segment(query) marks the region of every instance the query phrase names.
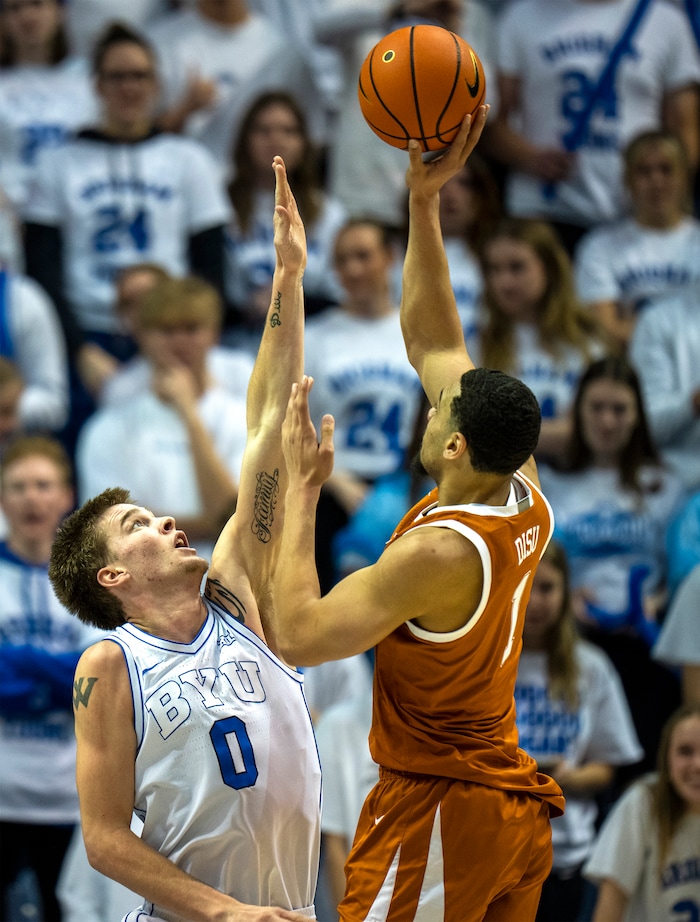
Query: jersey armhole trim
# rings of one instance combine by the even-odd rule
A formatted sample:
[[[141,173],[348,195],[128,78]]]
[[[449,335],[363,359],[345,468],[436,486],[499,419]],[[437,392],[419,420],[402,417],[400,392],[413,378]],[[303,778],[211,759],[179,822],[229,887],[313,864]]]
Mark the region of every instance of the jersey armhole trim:
[[[447,528],[457,531],[473,544],[479,554],[482,563],[483,581],[482,595],[477,608],[466,624],[456,630],[444,633],[427,631],[409,621],[405,622],[409,630],[415,637],[435,643],[447,643],[459,639],[467,634],[476,626],[482,615],[489,598],[492,584],[492,570],[491,557],[487,545],[482,536],[466,525],[455,520],[445,520],[437,522],[426,521],[419,527],[440,527]]]
[[[126,643],[118,637],[113,636],[106,639],[119,645],[122,651],[127,669],[131,688],[134,725],[137,743],[137,755],[143,741],[144,729],[143,694],[138,670],[132,652]]]
[[[514,475],[528,486],[533,494],[541,499],[545,506],[548,512],[549,524],[549,533],[546,541],[543,545],[542,551],[539,558],[541,560],[554,534],[555,520],[553,509],[549,501],[543,492],[541,488],[537,485],[520,470],[517,470]]]

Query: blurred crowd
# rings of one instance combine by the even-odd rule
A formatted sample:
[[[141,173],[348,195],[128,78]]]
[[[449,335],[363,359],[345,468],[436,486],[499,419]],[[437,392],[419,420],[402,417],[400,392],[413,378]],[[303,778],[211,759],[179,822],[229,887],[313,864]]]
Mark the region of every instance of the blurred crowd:
[[[246,385],[272,293],[273,155],[282,154],[307,232],[305,369],[315,378],[311,412],[335,416],[336,462],[318,508],[317,561],[322,589],[377,558],[400,517],[427,484],[413,463],[428,408],[404,349],[398,317],[406,226],[405,153],[380,141],[362,119],[355,90],[361,62],[378,38],[401,26],[430,22],[458,32],[475,47],[484,65],[491,114],[478,150],[442,192],[440,217],[455,298],[474,361],[521,377],[540,402],[543,420],[536,460],[557,524],[528,606],[516,698],[521,744],[567,794],[567,814],[553,821],[554,866],[541,900],[539,922],[583,922],[592,918],[671,919],[672,898],[689,919],[700,918],[700,195],[700,12],[690,0],[0,0],[0,850],[0,918],[111,922],[136,905],[135,897],[89,869],[80,838],[71,712],[72,671],[83,648],[96,639],[55,600],[46,573],[52,537],[67,511],[109,486],[122,486],[157,515],[170,513],[205,556],[235,505],[244,442]],[[372,653],[307,670],[306,686],[324,769],[323,859],[317,911],[320,922],[332,922],[360,805],[378,773],[367,748],[372,677]],[[682,774],[679,751],[695,745],[695,767]],[[678,881],[658,878],[660,865],[680,868]],[[638,845],[621,858],[618,842]]]

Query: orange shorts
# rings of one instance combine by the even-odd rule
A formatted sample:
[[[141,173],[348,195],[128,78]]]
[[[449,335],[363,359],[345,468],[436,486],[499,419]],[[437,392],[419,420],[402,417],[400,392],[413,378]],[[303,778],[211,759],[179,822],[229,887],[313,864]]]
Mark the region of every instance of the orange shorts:
[[[366,799],[346,868],[347,892],[339,908],[340,922],[529,922],[535,919],[541,888],[552,863],[550,813],[547,803],[533,796],[503,791],[470,782],[396,773],[382,768],[379,781]]]

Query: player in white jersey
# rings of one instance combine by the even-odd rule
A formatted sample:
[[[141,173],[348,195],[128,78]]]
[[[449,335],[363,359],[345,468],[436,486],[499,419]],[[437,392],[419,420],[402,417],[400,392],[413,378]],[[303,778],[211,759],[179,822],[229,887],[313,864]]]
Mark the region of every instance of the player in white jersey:
[[[512,168],[506,191],[506,206],[511,214],[545,218],[582,229],[620,217],[624,208],[621,152],[630,139],[643,130],[665,127],[682,137],[693,166],[698,158],[697,84],[700,79],[700,64],[690,28],[681,11],[666,2],[650,2],[629,40],[618,44],[636,11],[643,6],[636,0],[525,0],[509,5],[500,18],[498,39],[499,111],[490,127],[491,151]]]
[[[207,565],[169,516],[159,517],[132,502],[124,490],[112,489],[87,502],[63,525],[55,544],[49,573],[58,594],[80,618],[116,628],[113,638],[89,649],[78,664],[75,688],[79,794],[86,850],[93,866],[144,896],[145,903],[128,919],[207,920],[301,920],[312,917],[319,841],[320,767],[300,677],[275,655],[275,637],[268,633],[270,613],[269,576],[276,560],[286,479],[279,432],[291,383],[302,372],[304,232],[280,157],[275,159],[277,202],[275,213],[277,261],[270,312],[248,391],[248,437],[236,514],[228,521],[216,545],[202,596],[199,591]],[[133,809],[145,819],[142,839],[129,830]]]
[[[137,755],[135,812],[144,822],[143,838],[194,877],[248,904],[305,908],[309,917],[317,877],[309,833],[317,821],[319,802],[319,765],[315,747],[299,729],[310,722],[303,692],[303,676],[277,659],[254,632],[239,622],[236,608],[205,599],[206,617],[198,634],[188,643],[162,639],[126,622],[113,636],[124,652],[134,698]],[[165,778],[170,778],[171,797],[157,796]],[[213,865],[212,856],[222,852],[222,859]],[[196,719],[197,708],[204,712],[205,719]],[[181,918],[167,913],[164,918]]]

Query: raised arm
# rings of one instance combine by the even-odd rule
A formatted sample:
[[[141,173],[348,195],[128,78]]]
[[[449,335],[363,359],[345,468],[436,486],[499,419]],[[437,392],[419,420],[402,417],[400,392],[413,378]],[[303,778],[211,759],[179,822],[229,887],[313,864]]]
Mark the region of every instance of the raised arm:
[[[478,141],[485,125],[489,106],[481,106],[473,117],[467,117],[450,149],[438,159],[424,162],[418,142],[411,142],[409,146],[410,165],[407,174],[409,193],[409,230],[406,256],[404,262],[401,311],[401,323],[408,359],[419,375],[424,390],[432,405],[436,406],[441,392],[475,366],[467,350],[451,284],[439,217],[439,200],[441,187],[463,167]],[[536,465],[532,457],[522,468],[534,482],[539,483]]]
[[[225,527],[215,547],[206,592],[215,596],[222,585],[233,591],[243,590],[248,583],[258,607],[263,609],[268,592],[268,582],[281,533],[283,500],[286,489],[286,476],[281,444],[281,428],[292,382],[300,380],[303,372],[303,327],[304,315],[302,282],[306,261],[306,244],[304,228],[288,183],[285,166],[280,157],[275,157],[273,164],[276,180],[274,223],[274,240],[277,258],[273,280],[271,300],[259,349],[248,387],[247,402],[247,442],[242,464],[236,512]],[[253,600],[242,599],[247,609]]]
[[[418,142],[411,142],[409,149],[410,165],[407,174],[409,193],[409,230],[406,256],[404,261],[401,312],[402,329],[409,360],[418,373],[425,391],[432,404],[436,403],[441,390],[474,366],[468,354],[452,288],[439,219],[439,197],[442,186],[461,170],[479,140],[486,120],[488,106],[481,106],[473,118],[469,117],[465,120],[451,148],[438,159],[424,163]]]

